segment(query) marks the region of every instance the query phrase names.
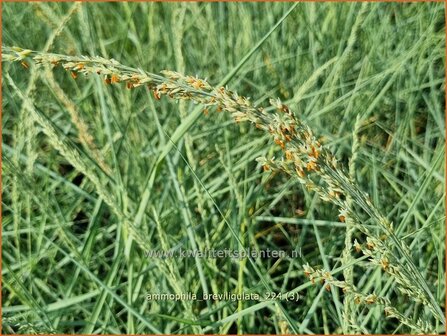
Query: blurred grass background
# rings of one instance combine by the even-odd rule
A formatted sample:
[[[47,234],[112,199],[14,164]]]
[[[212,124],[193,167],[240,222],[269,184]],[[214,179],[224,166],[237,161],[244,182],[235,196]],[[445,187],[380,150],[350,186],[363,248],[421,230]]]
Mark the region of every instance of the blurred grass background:
[[[98,196],[93,185],[62,156],[35,123],[3,76],[8,73],[22,92],[60,128],[62,141],[70,141],[84,153],[88,152],[67,106],[74,108],[76,117],[85,121],[96,155],[91,159],[110,172],[110,178],[100,177],[104,186],[120,203],[116,205],[132,218],[136,217],[149,174],[173,133],[196,106],[164,99],[156,102],[145,88],[128,90],[122,85],[106,86],[97,77],[75,79],[58,67],[52,78],[31,64],[29,68],[3,63],[2,162],[2,255],[3,259],[2,308],[4,333],[266,333],[340,333],[345,322],[339,313],[343,298],[309,283],[302,273],[302,263],[339,268],[345,230],[335,209],[284,176],[264,174],[255,159],[261,155],[274,156],[277,150],[268,137],[248,124],[234,124],[228,114],[210,113],[199,118],[169,153],[157,172],[139,228],[150,249],[238,249],[238,240],[254,249],[300,250],[300,258],[256,259],[262,280],[244,259],[150,259],[136,246],[125,254],[126,235],[121,222]],[[356,179],[376,204],[392,221],[407,244],[415,247],[410,253],[443,309],[445,297],[445,192],[444,161],[435,159],[445,152],[445,16],[443,3],[300,3],[242,66],[228,83],[228,87],[262,105],[275,96],[283,100],[303,119],[346,166],[351,155],[352,135],[357,116],[362,115]],[[71,55],[98,55],[156,73],[166,68],[201,77],[216,85],[242,60],[291,7],[292,3],[2,3],[4,45],[40,50],[53,38],[48,51]],[[300,289],[301,301],[274,303],[215,301],[145,301],[146,293],[203,292],[265,293],[265,281],[275,293]],[[361,291],[386,293],[411,319],[423,314],[423,308],[398,295],[382,271],[359,263],[354,267],[356,284]],[[384,318],[380,307],[359,307],[357,314],[365,333],[404,333],[409,331],[395,320]],[[64,103],[53,87],[55,80],[70,101]]]

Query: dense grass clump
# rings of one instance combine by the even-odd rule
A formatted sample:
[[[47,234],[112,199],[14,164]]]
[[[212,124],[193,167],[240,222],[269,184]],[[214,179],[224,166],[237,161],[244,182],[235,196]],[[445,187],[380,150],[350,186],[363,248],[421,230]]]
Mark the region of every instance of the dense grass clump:
[[[3,17],[3,256],[3,330],[7,333],[359,333],[441,333],[445,331],[445,190],[444,186],[445,128],[444,108],[445,40],[444,8],[442,4],[337,3],[182,3],[22,4],[2,3]],[[182,255],[181,251],[243,251],[284,251],[283,255],[257,257]],[[15,22],[28,21],[26,29]]]

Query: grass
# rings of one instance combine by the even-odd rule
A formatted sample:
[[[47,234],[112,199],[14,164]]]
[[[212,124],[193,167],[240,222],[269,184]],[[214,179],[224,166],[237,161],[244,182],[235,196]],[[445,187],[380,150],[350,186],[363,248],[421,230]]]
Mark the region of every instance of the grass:
[[[228,3],[101,3],[95,4],[3,3],[3,153],[3,232],[2,309],[4,333],[300,333],[445,333],[445,193],[444,184],[445,132],[444,113],[445,35],[444,6],[437,3],[404,4],[400,3]],[[147,250],[238,250],[242,246],[257,250],[300,251],[298,258],[147,258]],[[255,293],[262,297],[269,293],[300,294],[299,300],[146,300],[147,293],[195,293],[198,297],[210,293]],[[296,122],[297,128],[290,141],[281,127]],[[231,94],[237,91],[266,113]],[[82,55],[102,56],[98,58],[78,58]]]

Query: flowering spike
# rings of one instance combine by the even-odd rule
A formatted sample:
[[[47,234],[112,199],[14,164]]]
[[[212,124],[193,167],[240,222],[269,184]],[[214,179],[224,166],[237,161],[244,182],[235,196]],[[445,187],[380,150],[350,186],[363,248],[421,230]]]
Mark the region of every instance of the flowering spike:
[[[153,92],[154,97],[156,100],[160,100],[161,97],[159,92],[158,89],[155,89]]]
[[[119,78],[116,74],[112,74],[111,79],[111,83],[117,83],[119,82]]]

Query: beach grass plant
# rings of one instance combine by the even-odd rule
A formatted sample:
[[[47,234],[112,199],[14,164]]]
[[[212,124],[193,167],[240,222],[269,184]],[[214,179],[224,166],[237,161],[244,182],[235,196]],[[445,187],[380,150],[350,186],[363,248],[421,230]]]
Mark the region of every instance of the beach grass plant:
[[[7,18],[4,24],[3,67],[3,237],[4,331],[11,333],[143,333],[442,333],[445,329],[444,221],[445,197],[443,166],[445,153],[444,95],[444,9],[440,4],[141,4],[109,4],[112,15],[125,17],[128,23],[109,28],[111,17],[101,9],[107,4],[40,4],[3,4],[4,14],[28,16],[36,12],[35,27],[44,24],[50,32],[40,51],[18,39]],[[192,250],[266,248],[300,252],[299,257],[259,258],[147,258],[146,250],[177,251],[188,247]],[[258,301],[145,301],[147,292],[208,294],[221,292],[244,293],[281,293],[281,298]],[[201,76],[184,74],[194,66],[205,31],[216,39],[205,46],[214,57],[202,57]],[[266,7],[273,9],[264,22],[264,35],[254,30],[253,13]],[[307,31],[291,37],[298,19],[309,24]],[[70,52],[50,52],[58,42],[74,47]],[[147,32],[142,34],[140,11],[148,14]],[[222,33],[222,21],[209,25],[212,18],[227,18],[229,22]],[[245,51],[242,55],[230,55],[232,44]],[[97,35],[98,46],[81,47]],[[163,37],[164,24],[176,30]],[[128,32],[117,40],[108,40],[118,32]],[[118,58],[135,60],[138,65],[130,65]],[[110,51],[120,45],[120,54]],[[323,41],[334,41],[322,49]],[[218,45],[228,48],[224,55]],[[299,300],[286,299],[298,294]],[[385,16],[387,24],[378,23]]]

